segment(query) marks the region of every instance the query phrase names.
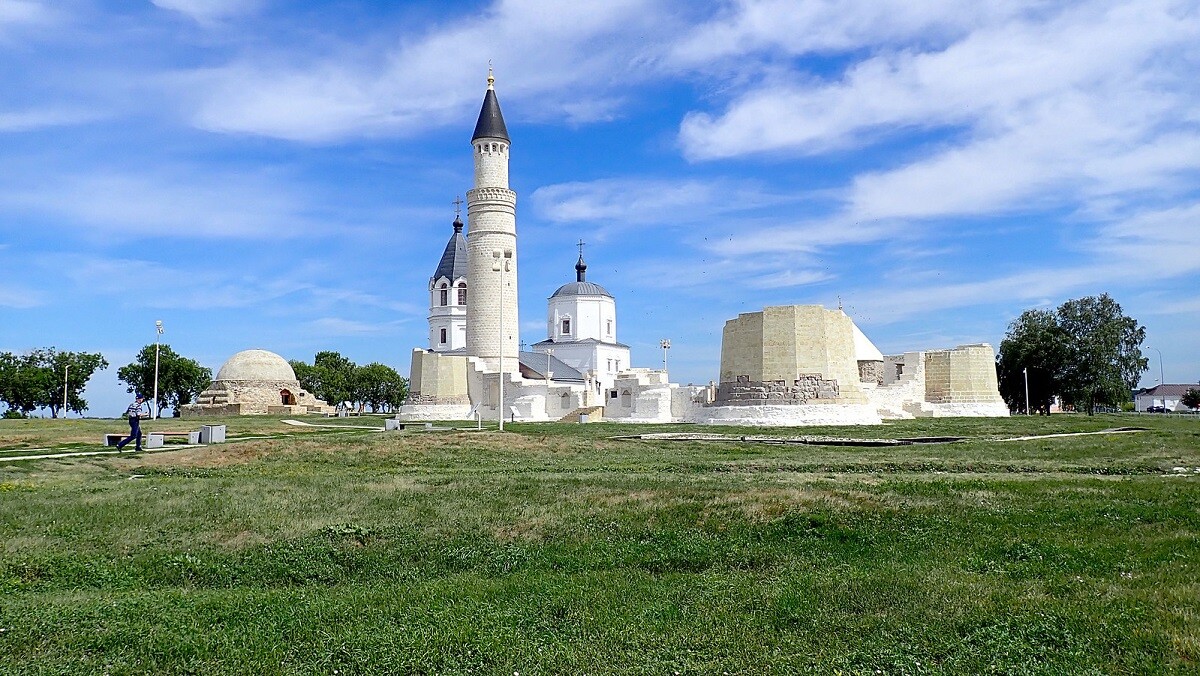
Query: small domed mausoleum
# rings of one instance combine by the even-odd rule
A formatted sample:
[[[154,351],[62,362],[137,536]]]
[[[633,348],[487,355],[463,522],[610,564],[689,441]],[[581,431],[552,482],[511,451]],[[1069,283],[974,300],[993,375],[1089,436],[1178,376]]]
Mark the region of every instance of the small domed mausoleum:
[[[185,418],[204,416],[233,415],[326,413],[334,409],[302,388],[291,365],[278,354],[259,349],[241,351],[229,358],[219,370],[215,379],[199,396],[197,403],[181,406],[180,415]]]

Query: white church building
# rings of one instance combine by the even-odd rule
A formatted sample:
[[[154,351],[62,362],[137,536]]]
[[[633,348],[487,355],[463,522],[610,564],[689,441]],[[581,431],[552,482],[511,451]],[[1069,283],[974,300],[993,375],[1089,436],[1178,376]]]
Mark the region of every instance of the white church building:
[[[630,347],[618,342],[616,300],[603,286],[587,280],[582,241],[573,280],[551,293],[547,305],[547,337],[525,352],[520,349],[518,307],[519,262],[516,231],[516,194],[508,187],[509,151],[511,143],[489,72],[488,85],[472,139],[475,186],[466,193],[468,232],[464,235],[464,224],[456,216],[451,236],[429,281],[428,347],[413,350],[410,374],[410,396],[400,415],[406,419],[465,419],[476,415],[493,420],[503,412],[506,419],[548,420],[598,414],[607,402],[630,415],[636,410],[632,389],[668,389],[665,373],[630,368]],[[654,419],[664,419],[656,404]]]

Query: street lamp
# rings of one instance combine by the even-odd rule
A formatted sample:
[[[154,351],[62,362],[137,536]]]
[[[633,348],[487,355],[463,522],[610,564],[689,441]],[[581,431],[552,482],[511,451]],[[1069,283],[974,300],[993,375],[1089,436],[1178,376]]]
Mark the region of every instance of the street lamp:
[[[1165,385],[1165,382],[1163,374],[1163,357],[1161,352],[1158,348],[1150,347],[1148,345],[1148,349],[1154,350],[1158,353],[1160,360],[1160,385]]]
[[[551,362],[551,358],[553,354],[553,349],[547,347],[546,354],[546,371],[545,378],[546,376],[547,397],[549,397],[549,391],[551,376],[550,366]]]
[[[505,272],[510,271],[513,254],[512,249],[506,250],[496,249],[492,251],[493,257],[492,271],[500,273],[500,280],[501,284],[499,308],[500,313],[499,326],[499,371],[498,408],[499,430],[504,431],[504,401],[503,390],[504,368],[504,307],[505,285]]]
[[[159,411],[158,398],[159,358],[160,350],[160,338],[164,331],[163,322],[160,320],[156,320],[155,367],[153,393],[153,412],[152,419],[157,419]]]
[[[668,351],[671,347],[671,341],[668,339],[661,339],[660,342],[660,347],[663,351],[663,371],[666,372],[668,360],[667,355],[668,355]]]
[[[1025,389],[1025,398],[1026,402],[1025,413],[1027,416],[1030,415],[1029,391],[1028,376],[1028,367],[1023,368]]]

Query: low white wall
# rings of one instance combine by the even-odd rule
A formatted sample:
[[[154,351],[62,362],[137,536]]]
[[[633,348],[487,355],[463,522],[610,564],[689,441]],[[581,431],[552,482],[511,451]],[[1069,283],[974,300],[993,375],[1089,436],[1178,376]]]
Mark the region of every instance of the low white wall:
[[[468,405],[454,404],[445,405],[427,404],[425,405],[405,405],[401,407],[398,416],[400,420],[407,421],[465,420],[472,419],[471,413],[472,407]]]
[[[691,422],[716,425],[790,426],[882,424],[882,420],[873,406],[862,404],[841,404],[810,405],[718,406],[696,407]]]

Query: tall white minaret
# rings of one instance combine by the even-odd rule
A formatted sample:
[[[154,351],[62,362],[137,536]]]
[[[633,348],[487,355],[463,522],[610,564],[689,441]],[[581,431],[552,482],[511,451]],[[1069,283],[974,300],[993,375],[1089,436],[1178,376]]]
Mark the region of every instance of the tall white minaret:
[[[474,155],[474,188],[467,192],[469,232],[467,237],[468,259],[466,350],[468,355],[482,358],[489,369],[497,370],[502,353],[504,372],[518,372],[519,340],[515,215],[516,193],[510,190],[508,178],[510,141],[494,89],[494,78],[489,67],[488,86],[472,140]]]

